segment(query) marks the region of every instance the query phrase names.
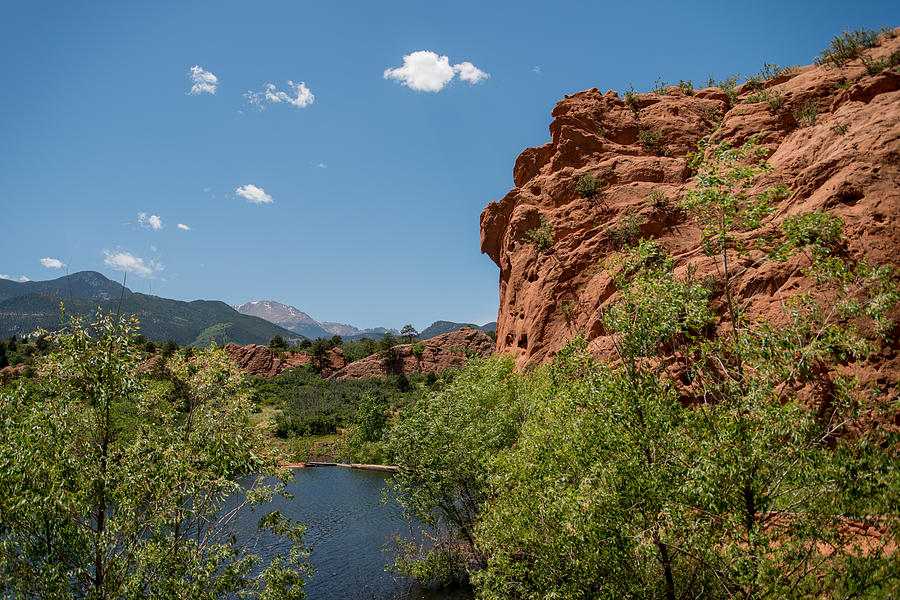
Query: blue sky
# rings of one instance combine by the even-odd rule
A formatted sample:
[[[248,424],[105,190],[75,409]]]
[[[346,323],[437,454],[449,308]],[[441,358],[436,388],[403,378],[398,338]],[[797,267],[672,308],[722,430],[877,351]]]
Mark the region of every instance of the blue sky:
[[[296,306],[319,320],[399,327],[408,322],[421,329],[436,319],[483,322],[497,318],[499,268],[479,252],[479,215],[484,206],[510,190],[514,159],[525,148],[547,142],[551,109],[563,95],[589,88],[648,91],[657,77],[671,81],[756,73],[764,62],[805,65],[843,29],[900,25],[897,2],[587,2],[304,2],[298,1],[58,2],[0,0],[0,184],[3,190],[0,276],[44,280],[80,270],[97,270],[140,291],[183,300],[218,299],[234,304],[265,298]]]

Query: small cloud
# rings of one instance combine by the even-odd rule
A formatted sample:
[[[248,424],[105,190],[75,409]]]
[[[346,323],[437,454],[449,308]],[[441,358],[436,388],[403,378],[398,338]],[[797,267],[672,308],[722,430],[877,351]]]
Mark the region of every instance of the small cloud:
[[[190,68],[190,75],[192,82],[192,86],[188,94],[191,95],[198,95],[205,92],[214,95],[216,91],[218,83],[217,77],[210,72],[205,70],[199,66],[196,65]]]
[[[475,84],[485,79],[489,78],[490,75],[479,69],[469,62],[464,62],[453,66],[454,72],[457,73],[461,80],[469,82],[471,84]]]
[[[32,280],[26,276],[23,275],[18,278],[18,281],[23,282],[28,282]]]
[[[323,169],[327,168],[327,166],[325,163],[321,163],[321,162],[316,165],[316,168]]]
[[[239,196],[245,198],[248,202],[256,204],[272,203],[273,199],[270,195],[265,193],[264,189],[248,183],[247,185],[241,186],[235,189],[235,193]]]
[[[182,230],[187,231],[191,230],[191,227],[181,223],[178,223],[177,226],[178,229]]]
[[[45,258],[41,258],[40,262],[44,267],[57,269],[65,266],[66,265],[59,260],[54,258],[47,257]]]
[[[391,79],[416,91],[440,92],[457,74],[463,80],[473,84],[477,83],[489,77],[489,74],[477,68],[470,62],[459,63],[451,66],[447,56],[442,56],[430,51],[422,50],[403,56],[403,65],[399,67],[386,69],[383,74],[385,79]]]
[[[315,98],[314,94],[306,86],[304,81],[297,84],[289,80],[287,83],[291,90],[291,94],[284,91],[279,91],[274,84],[267,83],[263,91],[256,92],[248,91],[243,96],[252,104],[263,110],[266,103],[286,103],[300,109],[304,108],[310,105],[314,102]]]
[[[159,230],[163,228],[163,224],[160,217],[156,215],[152,215],[148,216],[145,212],[140,212],[138,215],[138,222],[141,227],[153,229],[155,231]]]
[[[532,69],[532,71],[536,74],[540,74],[541,72],[541,68],[538,66],[534,66]]]
[[[150,249],[152,252],[157,252],[157,247],[153,245],[152,246],[151,244]]]
[[[11,280],[11,277],[5,274],[0,273],[0,279],[5,280]]]
[[[102,250],[105,256],[104,263],[116,270],[124,271],[134,273],[141,277],[150,278],[157,272],[163,270],[163,266],[151,260],[147,262],[142,258],[125,251],[118,250],[114,252],[107,250]]]

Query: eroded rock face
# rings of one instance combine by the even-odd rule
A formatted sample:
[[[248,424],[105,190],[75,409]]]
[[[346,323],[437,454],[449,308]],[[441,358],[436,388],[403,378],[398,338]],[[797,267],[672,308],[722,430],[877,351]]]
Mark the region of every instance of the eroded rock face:
[[[611,359],[614,351],[601,323],[601,310],[615,300],[615,288],[602,263],[616,252],[608,229],[631,211],[641,220],[640,235],[653,236],[674,258],[680,274],[690,265],[701,275],[717,272],[717,261],[700,252],[700,230],[689,217],[653,206],[645,199],[655,188],[675,202],[691,187],[688,157],[702,137],[711,134],[721,118],[716,137],[738,145],[765,130],[761,144],[770,150],[769,161],[775,171],[760,177],[758,189],[782,182],[793,193],[779,201],[765,225],[771,229],[790,215],[822,209],[843,217],[850,252],[872,264],[896,263],[900,241],[900,71],[897,66],[872,76],[858,59],[840,68],[808,66],[764,82],[765,91],[782,101],[776,108],[765,102],[743,103],[754,93],[743,85],[733,108],[724,92],[711,88],[688,95],[673,87],[666,95],[636,94],[634,110],[613,91],[602,93],[595,88],[566,97],[552,110],[551,143],[525,150],[517,159],[513,173],[515,187],[503,199],[490,203],[481,214],[481,248],[500,268],[500,299],[496,351],[515,355],[518,368],[549,361],[568,338],[584,331],[595,355]],[[810,281],[802,276],[803,257],[784,263],[741,264],[733,285],[751,317],[784,318],[783,299],[809,288]],[[877,365],[859,365],[861,383],[878,383],[900,368],[895,352],[888,350]],[[526,232],[540,226],[543,217],[553,225],[553,246],[543,251],[525,239]],[[580,177],[589,173],[601,179],[598,195],[582,199],[575,189]],[[873,58],[882,59],[900,50],[899,36],[870,51]],[[807,126],[794,115],[813,105],[818,109],[813,124]],[[659,133],[658,148],[641,144],[641,130]]]
[[[440,372],[448,369],[461,367],[467,360],[469,356],[485,357],[491,354],[494,346],[493,340],[484,332],[468,327],[464,327],[457,331],[437,336],[420,343],[421,356],[416,355],[415,344],[403,344],[394,347],[394,356],[389,358],[376,354],[351,363],[331,376],[332,379],[348,378],[357,379],[423,372]]]
[[[243,347],[229,342],[224,349],[227,355],[244,371],[253,376],[266,377],[273,377],[288,369],[308,363],[310,359],[309,355],[301,352],[295,353],[284,353],[282,358],[275,352],[265,346],[253,344]]]

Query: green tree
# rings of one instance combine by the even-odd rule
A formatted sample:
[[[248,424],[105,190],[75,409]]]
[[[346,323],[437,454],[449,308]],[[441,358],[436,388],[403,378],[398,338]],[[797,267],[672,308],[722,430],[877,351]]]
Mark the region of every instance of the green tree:
[[[317,338],[312,344],[310,348],[311,361],[313,369],[317,372],[321,372],[324,367],[324,362],[329,350],[331,350],[332,346],[329,341],[324,338]]]
[[[397,340],[390,331],[387,331],[381,339],[378,344],[380,350],[386,350],[392,348],[398,344]]]
[[[408,324],[403,326],[400,333],[402,336],[406,338],[407,343],[411,343],[419,335],[417,331],[411,324]]]
[[[303,585],[309,571],[301,541],[303,528],[289,523],[276,512],[263,517],[259,525],[286,537],[290,551],[268,562],[235,544],[228,530],[243,507],[260,503],[281,490],[288,472],[278,468],[249,423],[248,384],[220,349],[197,350],[191,358],[173,353],[166,362],[167,380],[151,380],[133,336],[134,321],[125,323],[107,314],[87,325],[72,319],[70,331],[56,338],[57,350],[40,363],[40,378],[0,391],[0,563],[0,596],[39,598],[209,598],[249,595],[261,598],[303,598]],[[249,486],[238,483],[237,476],[258,473]]]
[[[520,377],[513,372],[514,363],[510,357],[468,361],[468,366],[444,391],[433,394],[409,408],[391,432],[388,451],[398,469],[394,479],[395,492],[407,513],[429,527],[424,533],[431,541],[420,544],[400,543],[398,558],[393,568],[398,572],[424,579],[450,580],[463,576],[471,566],[482,567],[487,559],[476,544],[475,529],[481,506],[488,494],[488,466],[495,453],[513,444],[524,416]]]
[[[286,342],[281,335],[276,335],[270,340],[269,344],[269,348],[278,351],[282,351],[286,350],[288,346]]]
[[[169,338],[162,346],[161,351],[161,355],[163,358],[167,358],[171,356],[179,350],[179,344],[173,340]]]

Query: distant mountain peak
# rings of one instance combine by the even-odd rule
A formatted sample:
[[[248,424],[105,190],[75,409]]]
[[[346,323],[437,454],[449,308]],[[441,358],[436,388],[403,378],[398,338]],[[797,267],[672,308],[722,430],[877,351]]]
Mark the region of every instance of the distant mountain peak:
[[[361,329],[353,325],[335,322],[319,322],[295,307],[270,300],[257,300],[233,307],[240,313],[259,317],[311,339],[319,337],[330,337],[337,335],[347,338],[369,335],[376,337],[382,336],[389,331],[393,334],[399,334],[398,329],[380,327]]]

